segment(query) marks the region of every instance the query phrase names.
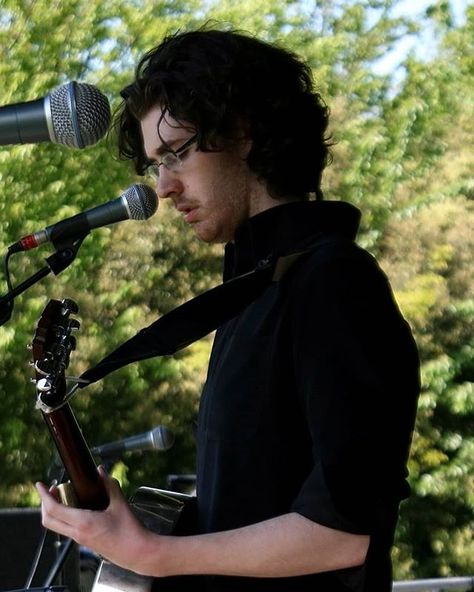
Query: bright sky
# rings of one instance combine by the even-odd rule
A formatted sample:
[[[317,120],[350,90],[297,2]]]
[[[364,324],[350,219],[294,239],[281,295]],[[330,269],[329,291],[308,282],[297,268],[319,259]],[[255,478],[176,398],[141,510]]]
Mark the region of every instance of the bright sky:
[[[422,14],[428,6],[435,4],[433,0],[403,0],[396,9],[396,14],[400,14],[402,13],[412,15]],[[460,20],[465,11],[466,8],[469,4],[468,0],[448,0],[453,10],[456,19]]]
[[[409,36],[400,41],[396,49],[377,64],[376,70],[382,73],[394,72],[399,64],[409,52],[414,48],[421,58],[428,57],[433,46],[433,39],[431,31],[427,30],[416,36]],[[394,11],[394,16],[401,16],[401,15],[414,17],[423,15],[427,7],[434,4],[434,0],[404,0],[399,3]],[[450,4],[452,9],[456,24],[460,24],[463,22],[466,9],[470,4],[469,0],[450,0]]]

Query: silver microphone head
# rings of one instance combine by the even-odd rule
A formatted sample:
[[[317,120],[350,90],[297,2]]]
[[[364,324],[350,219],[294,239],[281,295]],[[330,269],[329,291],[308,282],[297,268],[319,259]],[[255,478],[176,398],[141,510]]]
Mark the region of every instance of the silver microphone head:
[[[158,198],[156,192],[149,186],[145,184],[135,184],[130,187],[122,194],[121,198],[129,213],[129,219],[140,220],[147,219],[155,213],[158,207]]]
[[[151,439],[153,449],[160,450],[167,450],[173,446],[175,438],[173,432],[165,426],[158,426],[153,429],[149,432]]]
[[[111,112],[108,100],[97,87],[84,83],[79,83],[72,81],[56,89],[45,98],[45,109],[50,137],[52,142],[72,147],[81,148],[94,144],[100,140],[108,130],[111,119]]]

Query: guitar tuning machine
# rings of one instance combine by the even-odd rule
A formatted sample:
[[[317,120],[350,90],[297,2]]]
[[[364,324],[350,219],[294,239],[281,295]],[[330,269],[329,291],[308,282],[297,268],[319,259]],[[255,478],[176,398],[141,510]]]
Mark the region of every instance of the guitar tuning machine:
[[[64,315],[70,314],[70,313],[74,314],[78,313],[79,309],[79,308],[76,302],[71,299],[67,298],[66,298],[62,300],[63,309],[62,311]]]
[[[31,364],[35,369],[35,370],[38,374],[42,374],[43,376],[47,376],[49,373],[49,371],[44,369],[40,366],[38,361],[34,362],[30,362],[30,366]],[[49,361],[46,357],[42,362],[43,363],[46,365]]]
[[[69,320],[69,329],[72,331],[76,331],[80,329],[80,323],[76,318],[75,320],[74,318]]]
[[[52,389],[52,384],[50,380],[46,378],[40,378],[36,383],[36,387],[39,392],[44,393],[48,392]]]

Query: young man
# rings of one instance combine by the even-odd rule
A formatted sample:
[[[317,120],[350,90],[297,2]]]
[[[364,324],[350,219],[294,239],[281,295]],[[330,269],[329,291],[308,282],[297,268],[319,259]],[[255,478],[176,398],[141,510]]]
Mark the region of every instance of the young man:
[[[170,199],[201,241],[226,243],[224,281],[274,261],[291,261],[285,274],[217,332],[199,412],[197,475],[198,527],[195,535],[178,537],[156,535],[145,530],[131,514],[116,482],[103,475],[112,501],[103,513],[63,507],[39,484],[45,526],[73,538],[127,569],[157,577],[202,574],[204,590],[362,592],[391,590],[390,553],[400,500],[407,496],[406,463],[413,428],[418,387],[418,359],[412,337],[393,300],[387,280],[371,256],[353,244],[360,213],[347,203],[321,201],[320,178],[328,157],[327,125],[328,109],[313,89],[309,69],[293,54],[237,33],[205,30],[171,36],[141,59],[133,84],[126,88],[118,122],[120,155],[133,160],[137,173],[155,172],[158,197]]]

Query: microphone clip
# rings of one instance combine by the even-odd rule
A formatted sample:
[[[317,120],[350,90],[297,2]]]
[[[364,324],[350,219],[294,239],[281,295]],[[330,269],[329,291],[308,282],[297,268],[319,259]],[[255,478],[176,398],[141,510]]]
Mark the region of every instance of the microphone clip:
[[[45,259],[48,265],[37,272],[14,288],[11,286],[8,263],[9,259],[13,252],[7,252],[5,259],[5,269],[7,284],[9,291],[4,295],[0,297],[0,327],[10,320],[13,310],[14,298],[25,291],[52,272],[57,275],[69,266],[75,259],[79,249],[84,239],[90,232],[86,231],[78,237],[52,241],[57,251]]]
[[[87,231],[79,237],[61,240],[51,240],[57,251],[45,259],[51,271],[56,275],[60,273],[70,265],[75,259],[84,239],[90,233]]]

